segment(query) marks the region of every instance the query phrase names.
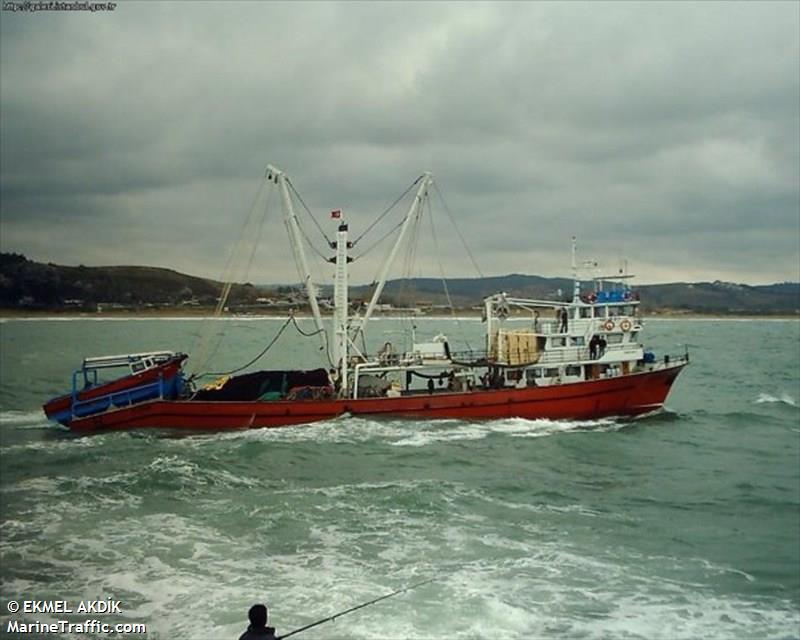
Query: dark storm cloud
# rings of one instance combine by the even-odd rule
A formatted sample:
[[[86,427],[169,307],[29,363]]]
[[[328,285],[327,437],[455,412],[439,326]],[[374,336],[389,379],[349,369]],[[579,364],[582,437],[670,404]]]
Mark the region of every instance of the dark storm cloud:
[[[156,264],[218,278],[269,161],[285,169],[315,212],[344,207],[354,229],[362,229],[425,169],[433,173],[485,273],[527,272],[561,276],[568,271],[569,238],[577,234],[585,255],[611,264],[626,256],[645,280],[730,279],[751,283],[800,278],[800,6],[795,3],[119,3],[116,12],[91,14],[2,14],[2,248],[61,263]],[[448,275],[475,275],[456,234],[438,219],[436,252]],[[266,257],[283,256],[285,242],[262,259],[250,279],[263,282],[291,278],[294,271]],[[377,268],[371,254],[356,279],[368,280]],[[419,258],[419,266],[439,274],[436,258]],[[267,224],[267,239],[276,241],[277,221]]]

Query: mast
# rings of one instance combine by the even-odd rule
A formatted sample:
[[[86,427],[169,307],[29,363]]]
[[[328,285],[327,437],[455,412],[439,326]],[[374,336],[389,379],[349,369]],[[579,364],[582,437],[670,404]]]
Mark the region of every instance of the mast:
[[[425,172],[418,190],[402,224],[398,237],[394,244],[390,253],[383,265],[378,280],[376,288],[365,312],[359,323],[356,333],[363,332],[365,326],[371,316],[383,290],[389,270],[394,260],[411,222],[417,214],[422,205],[423,199],[427,194],[427,189],[432,182],[432,176],[430,172]]]
[[[334,334],[333,357],[333,365],[339,369],[340,391],[341,395],[347,395],[348,373],[348,308],[349,304],[348,295],[348,263],[351,259],[348,255],[349,244],[348,239],[348,224],[341,218],[337,233],[337,238],[335,244],[336,256],[330,260],[336,264],[334,287],[334,317],[333,328]]]
[[[575,235],[572,238],[572,268],[574,284],[573,295],[573,303],[579,302],[580,297],[580,282],[578,278],[578,271],[576,258],[577,246],[577,241]]]
[[[313,283],[304,250],[300,231],[289,193],[284,172],[268,164],[267,169],[267,179],[273,180],[279,187],[282,199],[284,220],[288,230],[293,251],[298,261],[298,265],[317,329],[324,343],[324,329],[317,299],[316,287]]]

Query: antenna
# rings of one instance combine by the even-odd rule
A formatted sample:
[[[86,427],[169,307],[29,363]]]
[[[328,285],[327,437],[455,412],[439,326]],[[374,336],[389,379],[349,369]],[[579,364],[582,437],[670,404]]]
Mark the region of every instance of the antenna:
[[[578,273],[576,257],[577,247],[577,243],[576,236],[572,236],[572,268],[574,285],[573,294],[573,302],[577,302],[580,298],[580,282],[578,278]]]

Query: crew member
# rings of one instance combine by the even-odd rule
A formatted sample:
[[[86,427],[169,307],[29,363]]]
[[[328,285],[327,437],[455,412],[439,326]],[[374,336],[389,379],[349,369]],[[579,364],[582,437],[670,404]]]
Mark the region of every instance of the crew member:
[[[599,342],[599,338],[595,333],[592,337],[589,343],[589,347],[590,359],[593,360],[597,359],[598,355]]]

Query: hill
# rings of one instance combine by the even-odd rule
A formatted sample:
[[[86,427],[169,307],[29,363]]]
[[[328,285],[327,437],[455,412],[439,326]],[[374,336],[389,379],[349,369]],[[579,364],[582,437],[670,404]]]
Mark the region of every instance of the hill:
[[[635,287],[642,299],[642,308],[645,312],[666,311],[678,311],[700,313],[751,315],[763,314],[772,315],[800,314],[800,283],[785,283],[755,286],[716,281],[693,283],[677,283],[658,285],[643,285]],[[550,300],[567,300],[572,294],[572,280],[565,278],[547,278],[517,274],[507,276],[473,279],[447,279],[447,287],[454,306],[467,306],[477,304],[485,296],[502,291],[514,296]],[[427,303],[440,304],[445,301],[442,280],[420,278],[409,281],[392,281],[387,283],[384,292],[398,305]],[[354,287],[354,294],[366,298],[372,287]]]
[[[82,265],[77,267],[34,262],[19,254],[0,253],[0,308],[55,309],[67,307],[95,310],[97,305],[140,306],[170,306],[192,304],[214,306],[223,286],[220,282],[182,274],[171,269],[132,266],[88,267]],[[233,286],[230,298],[232,302],[247,302],[255,299],[259,292],[252,284]]]
[[[153,267],[121,266],[104,267],[64,266],[34,262],[19,254],[0,252],[0,308],[55,310],[70,308],[93,310],[104,305],[128,308],[190,306],[214,307],[224,285],[217,281],[182,274],[173,270]],[[783,283],[755,286],[716,281],[710,282],[643,285],[635,288],[641,293],[643,312],[661,311],[724,314],[773,315],[800,315],[800,283]],[[551,300],[564,299],[571,294],[572,282],[567,278],[549,278],[519,274],[481,278],[454,278],[445,280],[453,306],[466,308],[478,305],[485,296],[502,291],[514,296]],[[409,280],[393,280],[386,283],[383,300],[398,306],[439,306],[447,303],[442,280],[437,278],[416,278]],[[299,305],[299,301],[291,296],[295,287],[261,287],[246,283],[232,287],[229,304],[233,309],[254,307],[270,297],[270,303]],[[350,295],[355,300],[368,298],[373,290],[371,285],[352,286]],[[324,285],[322,295],[330,295],[333,288]]]

